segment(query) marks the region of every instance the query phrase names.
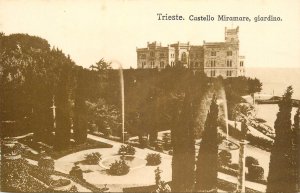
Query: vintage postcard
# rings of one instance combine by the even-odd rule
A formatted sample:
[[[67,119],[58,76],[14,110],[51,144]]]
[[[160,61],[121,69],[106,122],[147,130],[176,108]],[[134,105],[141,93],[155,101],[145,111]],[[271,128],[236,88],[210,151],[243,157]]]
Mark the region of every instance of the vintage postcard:
[[[220,192],[255,193],[300,192],[300,158],[299,154],[300,128],[300,1],[296,0],[212,0],[165,1],[127,0],[75,0],[0,0],[0,129],[1,149],[0,166],[1,192],[154,192],[158,193],[173,192]]]

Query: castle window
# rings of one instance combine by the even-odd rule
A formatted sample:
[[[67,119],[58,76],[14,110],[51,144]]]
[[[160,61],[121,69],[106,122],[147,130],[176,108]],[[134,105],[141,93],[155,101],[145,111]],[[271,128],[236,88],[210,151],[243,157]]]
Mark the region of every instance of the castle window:
[[[232,76],[232,71],[227,71],[226,74],[229,78],[230,77]]]
[[[184,63],[188,62],[187,61],[187,56],[185,52],[183,52],[181,56],[181,61]]]
[[[142,68],[144,68],[145,64],[144,60],[142,63]]]
[[[226,63],[227,63],[227,67],[232,67],[232,60],[227,60]]]
[[[216,75],[215,70],[212,70],[211,73],[211,77],[217,76]]]
[[[154,61],[151,61],[150,64],[151,64],[151,68],[154,68]]]
[[[150,54],[151,57],[154,57],[154,52],[151,51]]]
[[[164,68],[164,62],[162,60],[160,63],[160,68]]]
[[[232,51],[227,51],[227,56],[232,56]]]
[[[243,61],[240,61],[240,66],[243,67]]]
[[[216,61],[215,60],[211,60],[211,67],[216,67]]]
[[[216,51],[211,51],[211,56],[216,56]]]

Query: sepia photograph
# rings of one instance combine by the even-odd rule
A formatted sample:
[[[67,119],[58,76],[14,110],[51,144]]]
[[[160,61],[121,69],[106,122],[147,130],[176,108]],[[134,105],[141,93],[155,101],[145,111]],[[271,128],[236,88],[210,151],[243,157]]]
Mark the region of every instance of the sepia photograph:
[[[300,191],[300,0],[168,0],[164,1],[152,0],[0,0],[0,192],[98,192],[153,193],[207,192],[212,193],[296,193]]]

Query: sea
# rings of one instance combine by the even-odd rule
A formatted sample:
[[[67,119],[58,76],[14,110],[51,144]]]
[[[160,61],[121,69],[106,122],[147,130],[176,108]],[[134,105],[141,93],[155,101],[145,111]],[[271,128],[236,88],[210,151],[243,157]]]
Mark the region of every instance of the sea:
[[[294,92],[292,98],[295,99],[300,99],[300,68],[246,68],[246,76],[254,78],[258,78],[262,83],[262,89],[261,94],[268,94],[278,96],[282,96],[288,86],[292,85]],[[269,126],[273,127],[276,119],[279,108],[277,104],[261,104],[256,106],[256,117],[262,118],[266,120]],[[294,107],[292,110],[292,123],[293,121],[293,117],[298,109]]]
[[[300,68],[246,68],[246,76],[254,78],[258,78],[262,83],[262,89],[261,93],[273,95],[278,96],[282,96],[284,93],[287,87],[291,85],[292,86],[294,90],[293,99],[300,99]]]

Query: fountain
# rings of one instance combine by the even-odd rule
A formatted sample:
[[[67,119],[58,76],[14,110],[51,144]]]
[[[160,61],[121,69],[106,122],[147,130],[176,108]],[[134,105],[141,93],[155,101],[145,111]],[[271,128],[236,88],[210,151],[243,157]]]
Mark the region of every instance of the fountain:
[[[124,103],[125,103],[124,99],[125,101],[124,96],[124,83],[123,70],[121,64],[120,67],[120,79],[121,91],[121,95],[122,109],[122,113],[121,111],[122,115],[122,141],[124,144],[125,138],[125,125],[124,127],[125,121],[125,108]]]
[[[112,61],[111,64],[116,63],[118,65],[120,77],[121,96],[121,101],[122,105],[121,107],[122,123],[122,143],[125,143],[125,133],[126,135],[125,128],[125,106],[124,89],[124,82],[123,71],[122,64],[118,61]]]
[[[224,113],[225,124],[226,130],[226,138],[223,142],[219,147],[219,149],[226,150],[235,150],[239,149],[239,145],[229,140],[229,136],[228,119],[228,112],[226,96],[225,89],[221,87],[220,92],[221,99],[218,99],[217,101],[218,105],[222,105]]]
[[[223,87],[221,90],[221,95],[223,102],[224,117],[225,121],[226,133],[226,140],[228,143],[228,135],[229,137],[228,130],[228,112],[227,103],[225,90]]]

